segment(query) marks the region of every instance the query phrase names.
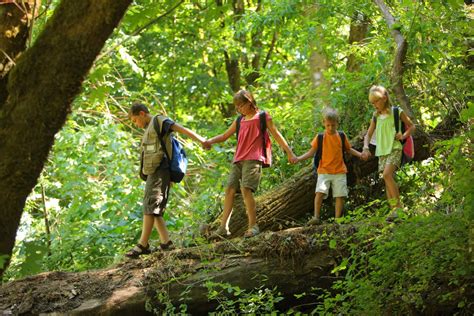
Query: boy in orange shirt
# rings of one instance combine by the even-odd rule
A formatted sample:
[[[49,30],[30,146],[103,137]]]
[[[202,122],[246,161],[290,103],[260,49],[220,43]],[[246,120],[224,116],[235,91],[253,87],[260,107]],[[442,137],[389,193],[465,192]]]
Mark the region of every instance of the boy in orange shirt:
[[[361,159],[362,153],[352,148],[346,137],[342,137],[337,130],[338,124],[338,115],[336,110],[327,108],[323,114],[323,124],[325,128],[322,144],[322,151],[317,170],[318,175],[315,193],[314,206],[314,215],[307,224],[310,225],[320,224],[320,212],[323,199],[327,198],[330,186],[332,188],[333,196],[336,200],[335,217],[338,218],[342,216],[344,197],[348,196],[347,179],[346,175],[347,169],[343,159],[343,148],[342,139],[344,138],[344,147],[345,151]],[[311,148],[304,154],[292,161],[295,163],[313,157],[318,150],[318,135],[316,135],[311,143]]]

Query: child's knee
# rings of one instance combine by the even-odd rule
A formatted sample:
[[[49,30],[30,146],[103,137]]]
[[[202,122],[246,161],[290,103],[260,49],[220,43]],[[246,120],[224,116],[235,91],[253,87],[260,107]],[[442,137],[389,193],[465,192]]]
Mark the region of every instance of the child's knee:
[[[236,191],[236,189],[230,186],[228,186],[227,188],[226,186],[225,193],[227,195],[235,195]]]
[[[241,187],[241,191],[243,196],[245,197],[246,196],[253,196],[253,190],[250,188],[245,187]]]
[[[393,170],[390,169],[392,168],[386,167],[383,172],[382,176],[384,180],[385,181],[394,179],[393,178]]]

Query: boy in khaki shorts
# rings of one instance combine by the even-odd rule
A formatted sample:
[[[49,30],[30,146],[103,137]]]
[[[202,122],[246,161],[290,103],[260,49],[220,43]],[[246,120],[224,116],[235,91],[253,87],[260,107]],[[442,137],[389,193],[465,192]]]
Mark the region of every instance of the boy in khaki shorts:
[[[343,159],[343,145],[345,151],[359,158],[362,154],[352,148],[346,137],[344,137],[344,146],[342,143],[342,138],[337,130],[338,124],[338,115],[336,110],[327,108],[323,114],[323,124],[325,128],[322,144],[322,152],[317,169],[318,176],[315,193],[314,206],[314,215],[308,223],[309,225],[320,224],[320,212],[323,199],[327,198],[330,186],[332,188],[333,196],[336,200],[335,217],[338,218],[342,216],[344,199],[348,194],[346,173],[347,169]],[[311,143],[311,148],[304,154],[298,157],[295,162],[298,162],[313,157],[318,150],[318,135],[316,135]]]

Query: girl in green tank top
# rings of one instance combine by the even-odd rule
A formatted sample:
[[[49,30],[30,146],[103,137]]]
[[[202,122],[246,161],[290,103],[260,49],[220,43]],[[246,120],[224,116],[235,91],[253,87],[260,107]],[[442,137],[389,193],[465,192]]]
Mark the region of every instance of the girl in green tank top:
[[[375,131],[376,147],[375,156],[379,157],[379,170],[382,174],[385,184],[387,198],[392,211],[386,221],[392,221],[398,217],[397,210],[401,208],[399,188],[394,178],[395,171],[400,165],[402,150],[401,141],[405,139],[411,135],[416,128],[410,119],[404,112],[400,110],[400,118],[405,124],[406,129],[404,133],[396,133],[394,124],[394,118],[388,91],[382,86],[371,86],[369,93],[369,101],[375,108],[375,112],[364,140],[364,145],[362,157],[365,161],[369,158],[371,154],[369,150],[369,142]]]

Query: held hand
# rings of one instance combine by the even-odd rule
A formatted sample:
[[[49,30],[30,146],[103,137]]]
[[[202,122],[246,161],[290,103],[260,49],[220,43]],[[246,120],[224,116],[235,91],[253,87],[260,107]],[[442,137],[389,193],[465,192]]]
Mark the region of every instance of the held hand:
[[[204,140],[206,141],[202,142],[202,147],[207,150],[211,149],[212,145],[209,141],[210,140]]]
[[[290,163],[295,164],[299,162],[299,158],[294,155],[293,156],[289,158]]]
[[[402,133],[398,132],[395,136],[395,139],[401,141],[403,140],[403,136]]]
[[[361,159],[365,161],[369,159],[367,158],[369,158],[371,154],[369,150],[368,149],[364,149],[361,155]]]

